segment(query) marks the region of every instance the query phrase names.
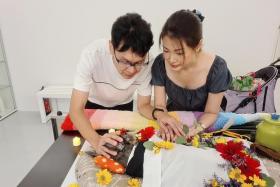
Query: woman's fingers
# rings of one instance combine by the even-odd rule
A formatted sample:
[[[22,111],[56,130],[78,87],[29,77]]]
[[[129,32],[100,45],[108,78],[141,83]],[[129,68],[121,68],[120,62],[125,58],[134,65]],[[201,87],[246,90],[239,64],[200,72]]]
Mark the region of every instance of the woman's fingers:
[[[169,123],[172,128],[173,132],[174,130],[175,135],[180,136],[185,136],[185,133],[183,131],[183,127],[180,123],[175,120],[171,120],[170,123]]]
[[[173,131],[172,127],[168,126],[167,126],[170,137],[170,140],[168,141],[173,141],[175,134]]]

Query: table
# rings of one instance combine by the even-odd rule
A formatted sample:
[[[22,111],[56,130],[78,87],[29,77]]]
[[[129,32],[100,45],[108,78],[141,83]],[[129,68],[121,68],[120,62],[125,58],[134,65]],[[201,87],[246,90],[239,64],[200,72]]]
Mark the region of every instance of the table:
[[[72,144],[72,138],[76,136],[81,137],[81,135],[76,131],[71,131],[69,132],[63,132],[42,157],[25,177],[18,186],[21,187],[38,187],[36,186],[44,187],[42,186],[51,187],[57,187],[61,185],[65,178],[84,142],[84,138],[81,138],[82,145],[75,148]]]
[[[72,144],[72,138],[76,136],[81,137],[81,135],[76,131],[64,131],[31,170],[20,183],[18,186],[21,187],[38,187],[36,186],[45,187],[43,186],[50,187],[55,187],[61,186],[65,178],[82,146],[84,142],[84,138],[81,138],[81,146],[75,148]],[[267,168],[269,173],[275,180],[277,185],[280,186],[280,163],[274,162],[266,158],[262,157],[263,162]],[[106,130],[99,130],[98,133],[103,134],[107,132]]]

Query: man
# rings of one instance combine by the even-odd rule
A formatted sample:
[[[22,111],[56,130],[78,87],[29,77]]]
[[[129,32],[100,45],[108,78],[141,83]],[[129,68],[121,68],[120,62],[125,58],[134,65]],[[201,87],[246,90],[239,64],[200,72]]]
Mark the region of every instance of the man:
[[[150,26],[139,14],[133,13],[128,13],[118,18],[113,24],[111,32],[111,40],[100,39],[90,44],[82,53],[80,61],[77,67],[77,71],[74,83],[74,88],[72,93],[70,111],[70,115],[73,122],[82,135],[93,147],[98,153],[107,157],[118,154],[104,146],[107,143],[115,145],[123,139],[112,132],[101,136],[92,128],[89,121],[84,114],[84,108],[89,109],[103,109],[126,110],[132,111],[133,107],[133,95],[137,89],[137,107],[139,112],[146,117],[151,119],[152,108],[150,104],[151,87],[150,83],[151,79],[151,68],[152,62],[148,52],[153,44],[153,37]]]

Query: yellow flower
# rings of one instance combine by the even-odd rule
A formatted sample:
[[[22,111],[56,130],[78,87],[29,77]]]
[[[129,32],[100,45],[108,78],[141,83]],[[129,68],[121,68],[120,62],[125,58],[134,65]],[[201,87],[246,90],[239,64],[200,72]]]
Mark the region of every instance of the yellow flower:
[[[80,187],[78,183],[72,183],[67,186],[69,187]]]
[[[232,168],[229,174],[229,178],[230,178],[237,181],[237,182],[244,183],[245,179],[246,181],[246,176],[241,174],[241,170],[238,168]]]
[[[234,138],[233,141],[237,143],[240,142],[241,142],[241,138]]]
[[[134,136],[138,139],[136,140],[141,140],[141,134],[137,134]]]
[[[202,138],[208,139],[212,137],[213,135],[210,133],[204,133],[200,136],[202,136]]]
[[[252,177],[250,176],[249,178],[252,182],[253,180],[254,186],[262,187],[265,187],[266,185],[266,181],[259,178],[259,177],[255,175]]]
[[[222,137],[218,137],[220,138],[216,138],[215,141],[217,143],[226,144],[227,141],[226,138]]]
[[[153,151],[156,155],[157,154],[160,152],[160,148],[156,146],[153,147]]]
[[[250,154],[246,151],[248,150],[242,150],[241,152],[247,155]]]
[[[139,179],[133,178],[132,178],[128,180],[128,186],[131,187],[140,187],[140,183]]]
[[[199,140],[199,136],[197,135],[196,134],[193,138],[192,142],[192,146],[197,147],[199,147],[200,143]]]
[[[159,142],[155,142],[155,145],[160,148],[168,149],[172,149],[174,147],[173,143],[172,143],[168,141],[163,141]]]
[[[216,179],[212,179],[211,182],[212,187],[218,187],[219,185],[217,180]]]
[[[96,173],[97,181],[98,184],[102,185],[106,185],[110,184],[112,180],[112,176],[110,172],[106,169],[102,170],[100,170],[100,171]]]
[[[242,182],[241,187],[252,187],[254,186],[250,183],[243,183]]]

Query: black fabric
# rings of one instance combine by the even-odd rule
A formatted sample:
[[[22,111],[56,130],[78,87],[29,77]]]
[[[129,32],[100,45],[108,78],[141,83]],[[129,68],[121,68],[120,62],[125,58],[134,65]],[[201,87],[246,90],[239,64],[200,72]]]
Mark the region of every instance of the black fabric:
[[[152,78],[151,83],[152,85],[163,86],[165,87],[165,90],[168,97],[167,106],[168,111],[199,111],[203,112],[205,108],[207,99],[209,93],[219,93],[227,90],[230,85],[232,80],[232,76],[228,68],[224,59],[216,55],[216,56],[207,76],[206,84],[194,90],[183,88],[177,85],[169,79],[166,73],[165,64],[164,59],[161,53],[155,60],[152,69]]]
[[[135,149],[133,157],[131,159],[128,164],[126,168],[126,174],[132,177],[139,178],[143,178],[143,173],[144,157],[145,149],[143,145],[143,143],[139,142],[141,143],[138,143]]]
[[[95,103],[93,103],[89,101],[88,100],[85,106],[85,109],[100,109],[115,110],[129,111],[133,111],[133,101],[130,102],[126,104],[114,106],[115,107],[105,107],[101,105],[99,105]]]

